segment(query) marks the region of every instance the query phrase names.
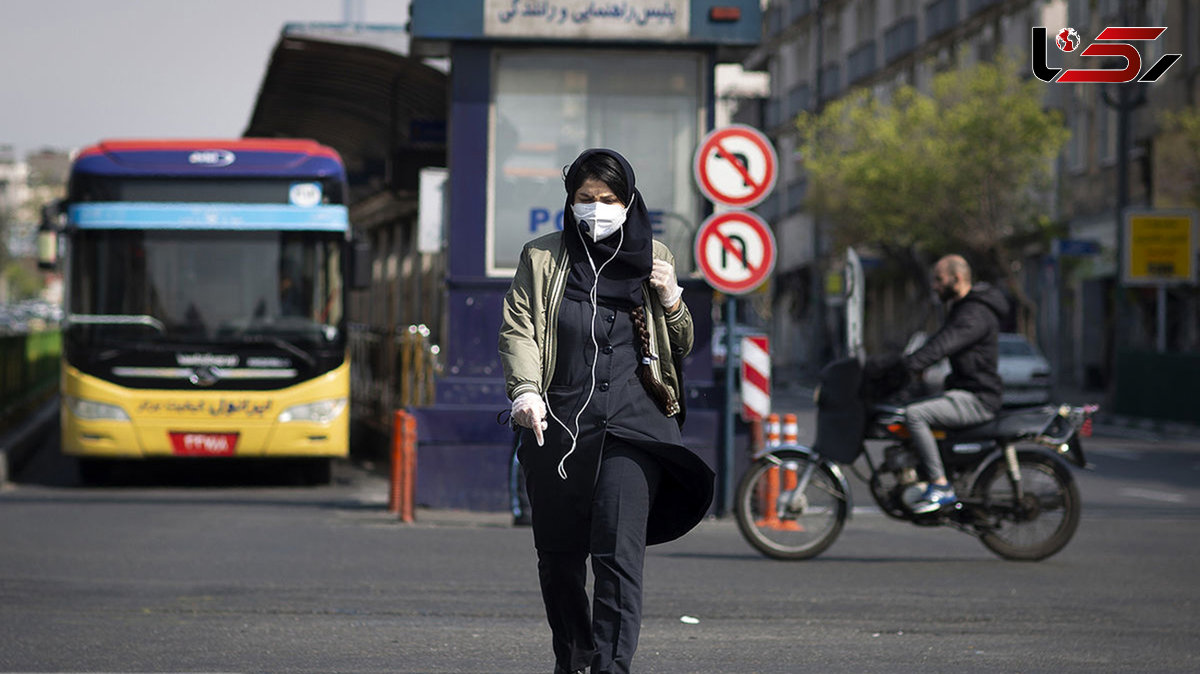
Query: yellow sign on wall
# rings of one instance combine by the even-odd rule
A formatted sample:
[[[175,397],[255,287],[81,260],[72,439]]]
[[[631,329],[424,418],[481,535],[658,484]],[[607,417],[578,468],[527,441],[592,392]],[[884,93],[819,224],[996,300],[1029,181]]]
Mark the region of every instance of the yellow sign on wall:
[[[1126,254],[1126,262],[1123,272],[1123,280],[1126,285],[1194,284],[1197,280],[1197,254],[1198,246],[1196,211],[1133,211],[1126,214],[1124,231]]]

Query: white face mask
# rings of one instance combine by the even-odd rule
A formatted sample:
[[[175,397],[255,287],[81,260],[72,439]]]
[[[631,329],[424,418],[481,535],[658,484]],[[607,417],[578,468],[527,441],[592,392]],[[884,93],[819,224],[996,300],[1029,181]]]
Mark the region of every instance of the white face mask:
[[[581,228],[590,233],[593,241],[598,241],[607,237],[618,231],[625,221],[628,208],[615,204],[594,203],[574,204],[572,210],[575,217],[581,224]]]

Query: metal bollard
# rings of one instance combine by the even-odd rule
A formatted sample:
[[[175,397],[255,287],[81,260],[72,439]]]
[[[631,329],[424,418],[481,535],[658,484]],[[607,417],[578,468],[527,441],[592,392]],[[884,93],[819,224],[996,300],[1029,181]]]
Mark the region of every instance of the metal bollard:
[[[776,510],[776,504],[778,500],[780,491],[779,478],[779,470],[776,466],[768,469],[766,476],[766,483],[760,495],[760,511],[765,515],[756,522],[756,526],[778,528],[780,522]],[[770,413],[767,418],[766,426],[767,430],[767,437],[766,441],[769,448],[774,448],[780,446],[780,419],[778,414]]]
[[[779,467],[768,468],[766,476],[766,483],[761,494],[761,510],[764,516],[756,521],[756,526],[770,528],[782,531],[803,531],[803,526],[795,520],[784,520],[780,518],[777,509],[779,497],[785,492],[796,489],[799,480],[795,470],[789,470]],[[783,418],[781,439],[781,427],[779,415],[773,413],[767,416],[767,443],[772,448],[778,447],[785,443],[795,445],[798,441],[798,423],[796,414],[785,414]]]
[[[417,429],[415,417],[402,410],[397,410],[394,414],[389,504],[388,508],[390,513],[397,514],[402,522],[409,523],[414,522],[416,473]]]

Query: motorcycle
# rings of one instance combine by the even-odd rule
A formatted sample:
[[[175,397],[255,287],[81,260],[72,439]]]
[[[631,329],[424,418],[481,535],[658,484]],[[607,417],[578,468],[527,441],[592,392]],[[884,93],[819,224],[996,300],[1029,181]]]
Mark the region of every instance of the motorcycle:
[[[1042,560],[1064,549],[1081,521],[1081,499],[1067,461],[1081,467],[1086,466],[1081,440],[1087,433],[1096,405],[1029,408],[1001,412],[995,419],[982,425],[941,432],[938,443],[946,471],[960,499],[954,505],[931,513],[916,513],[912,508],[926,488],[919,457],[906,428],[903,408],[884,403],[870,403],[859,393],[863,366],[856,358],[833,362],[823,371],[817,397],[817,436],[813,448],[792,444],[766,448],[759,453],[741,480],[735,496],[737,523],[748,543],[768,557],[796,560],[816,557],[835,542],[852,510],[851,488],[840,464],[847,464],[868,487],[875,503],[887,516],[922,526],[948,526],[975,536],[993,553],[1010,560]],[[887,442],[882,449],[867,447],[867,440]]]
[[[849,323],[852,355],[829,364],[821,372],[816,396],[817,426],[813,448],[791,443],[762,449],[755,457],[738,485],[734,507],[740,532],[753,547],[768,557],[792,560],[809,559],[822,553],[834,543],[853,509],[850,485],[840,466],[848,465],[867,486],[875,503],[886,516],[921,526],[947,526],[977,537],[986,548],[1006,560],[1041,560],[1058,553],[1069,543],[1080,522],[1082,500],[1068,464],[1086,467],[1081,438],[1090,435],[1091,418],[1099,406],[1049,406],[1001,411],[994,420],[977,426],[935,433],[944,466],[958,496],[957,503],[927,514],[912,510],[928,483],[906,427],[904,408],[881,399],[881,393],[899,388],[894,377],[890,386],[880,384],[887,376],[864,376],[864,366],[869,364],[858,341],[861,322],[856,316]],[[896,369],[878,368],[867,374],[886,375]],[[847,275],[861,287],[861,272]]]

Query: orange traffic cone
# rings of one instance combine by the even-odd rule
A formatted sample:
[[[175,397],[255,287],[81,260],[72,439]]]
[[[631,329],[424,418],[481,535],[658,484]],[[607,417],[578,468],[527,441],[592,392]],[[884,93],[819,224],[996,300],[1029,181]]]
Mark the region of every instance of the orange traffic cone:
[[[801,524],[793,520],[781,520],[777,513],[777,503],[780,495],[781,481],[780,476],[781,468],[773,467],[768,470],[766,477],[766,487],[762,496],[762,511],[766,516],[756,521],[756,525],[783,531],[804,531]],[[783,418],[782,431],[783,431],[782,444],[796,444],[798,436],[797,418],[795,414],[786,414]],[[780,434],[781,427],[779,415],[773,413],[768,416],[768,446],[777,447],[781,445]],[[797,482],[795,471],[783,471],[784,488],[795,489]]]

